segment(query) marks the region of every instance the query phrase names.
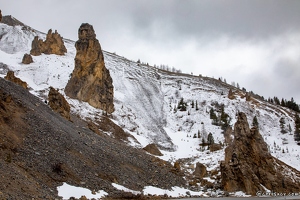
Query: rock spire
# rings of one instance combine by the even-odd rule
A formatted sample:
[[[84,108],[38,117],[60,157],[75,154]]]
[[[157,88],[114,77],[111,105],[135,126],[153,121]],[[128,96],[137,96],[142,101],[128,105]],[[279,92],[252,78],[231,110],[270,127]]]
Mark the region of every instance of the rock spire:
[[[30,54],[36,56],[41,55],[41,53],[48,54],[64,55],[67,51],[67,50],[64,44],[63,39],[60,35],[55,29],[55,32],[53,34],[51,28],[46,35],[46,39],[44,42],[43,40],[38,38],[38,36],[35,36],[34,40],[32,42],[32,48],[30,52]]]
[[[221,169],[222,185],[225,190],[229,192],[239,191],[243,191],[251,195],[255,195],[259,192],[265,192],[265,188],[278,193],[287,193],[300,191],[300,173],[296,170],[275,158],[268,152],[268,148],[257,128],[250,128],[245,113],[238,113],[238,119],[234,126],[234,139],[225,150],[225,161],[222,162],[220,167]]]
[[[65,91],[66,95],[72,98],[78,99],[87,102],[92,106],[96,108],[100,108],[108,113],[112,113],[114,111],[113,98],[113,88],[112,79],[110,75],[109,71],[105,66],[104,59],[100,44],[96,37],[93,26],[87,23],[83,23],[80,27],[78,31],[78,35],[79,39],[75,45],[77,51],[75,59],[75,67],[72,73],[72,75],[66,86]]]

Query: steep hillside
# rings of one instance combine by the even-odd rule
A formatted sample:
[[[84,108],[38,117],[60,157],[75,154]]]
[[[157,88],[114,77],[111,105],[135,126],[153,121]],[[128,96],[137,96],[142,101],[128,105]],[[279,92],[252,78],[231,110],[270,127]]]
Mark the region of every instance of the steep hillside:
[[[58,197],[56,187],[62,185],[63,182],[87,188],[94,191],[103,190],[111,194],[117,194],[118,190],[110,183],[120,183],[129,188],[139,191],[148,185],[154,185],[161,188],[169,189],[173,186],[183,186],[185,182],[182,178],[171,171],[175,171],[171,165],[167,163],[148,155],[142,150],[136,149],[119,142],[103,134],[99,135],[89,130],[86,124],[73,116],[73,123],[63,118],[58,114],[52,111],[49,107],[20,86],[0,78],[0,107],[1,141],[0,146],[1,150],[0,169],[1,174],[0,197],[7,199],[29,199],[33,198],[42,199],[53,199]]]
[[[299,156],[300,148],[296,143],[293,135],[295,127],[294,112],[286,108],[269,103],[249,94],[245,90],[241,90],[216,79],[202,76],[195,76],[165,71],[129,60],[121,56],[103,51],[105,65],[109,70],[113,81],[114,91],[114,105],[115,111],[109,116],[113,122],[123,129],[123,131],[133,136],[123,140],[127,145],[137,148],[141,148],[151,143],[155,143],[164,155],[159,157],[171,162],[186,176],[186,180],[197,190],[204,190],[211,188],[219,189],[220,179],[220,162],[225,158],[225,151],[228,141],[225,141],[224,133],[226,132],[229,139],[234,137],[230,129],[237,120],[236,113],[241,112],[246,114],[249,124],[252,124],[254,117],[257,118],[259,132],[267,144],[269,151],[273,156],[300,171],[300,160]],[[15,75],[28,83],[29,91],[43,101],[47,100],[50,85],[63,92],[74,68],[74,59],[76,52],[73,41],[64,39],[67,52],[64,56],[48,55],[33,56],[33,63],[27,65],[21,64],[23,55],[30,52],[31,42],[36,35],[44,39],[45,35],[36,31],[31,31],[21,26],[10,26],[0,23],[0,63],[0,77],[4,77],[9,69],[14,71]],[[100,129],[103,123],[100,116],[105,114],[102,110],[93,108],[87,103],[66,97],[71,107],[71,113],[93,123]],[[199,180],[194,174],[197,163],[201,163],[207,171]],[[216,149],[208,149],[208,135],[213,137]],[[114,139],[114,133],[107,128],[103,133]],[[280,123],[281,118],[285,123]]]

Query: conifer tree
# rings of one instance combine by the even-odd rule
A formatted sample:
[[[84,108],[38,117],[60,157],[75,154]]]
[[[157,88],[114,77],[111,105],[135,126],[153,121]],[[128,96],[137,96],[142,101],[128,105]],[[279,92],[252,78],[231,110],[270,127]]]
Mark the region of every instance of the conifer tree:
[[[212,133],[209,133],[207,138],[207,142],[209,145],[214,144],[214,139]]]
[[[196,111],[199,110],[197,100],[196,101]]]
[[[259,124],[256,116],[255,115],[252,122],[252,126],[258,128],[259,126]]]
[[[181,111],[186,111],[187,103],[183,101],[185,100],[182,98],[181,98],[180,102],[178,104],[177,108]]]
[[[192,108],[194,108],[194,101],[193,99],[191,104]]]
[[[300,118],[298,114],[296,114],[295,117],[295,130],[294,137],[295,141],[300,141]]]

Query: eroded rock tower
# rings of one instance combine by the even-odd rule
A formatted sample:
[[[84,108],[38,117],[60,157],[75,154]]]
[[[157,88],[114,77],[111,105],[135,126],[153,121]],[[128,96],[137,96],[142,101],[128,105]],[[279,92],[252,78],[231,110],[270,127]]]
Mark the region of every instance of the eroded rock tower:
[[[113,98],[113,88],[112,79],[110,75],[109,71],[105,66],[104,59],[100,44],[96,37],[93,26],[87,23],[83,23],[80,27],[78,31],[78,35],[79,39],[75,44],[76,49],[75,66],[71,77],[66,86],[65,91],[66,95],[72,98],[87,102],[92,106],[96,108],[100,108],[108,113],[112,113],[114,111]]]

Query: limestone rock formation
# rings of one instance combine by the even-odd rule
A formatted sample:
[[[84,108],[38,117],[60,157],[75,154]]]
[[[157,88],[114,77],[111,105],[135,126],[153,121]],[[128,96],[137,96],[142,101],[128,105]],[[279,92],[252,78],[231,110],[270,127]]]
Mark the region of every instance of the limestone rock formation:
[[[12,71],[8,71],[6,76],[4,77],[5,79],[15,83],[21,86],[26,89],[28,88],[27,85],[27,83],[23,81],[19,78],[15,77],[14,72]]]
[[[50,107],[55,111],[61,114],[61,116],[62,116],[68,120],[70,120],[70,106],[62,94],[60,94],[58,90],[56,90],[52,87],[50,87],[50,90],[48,94],[48,98]]]
[[[163,155],[154,143],[150,143],[152,144],[148,144],[146,147],[142,148],[149,153],[153,155],[159,156],[163,156]]]
[[[225,191],[231,192],[238,191],[243,191],[250,195],[254,195],[260,191],[265,191],[265,188],[272,191],[279,192],[297,192],[300,188],[300,173],[296,170],[275,158],[268,152],[268,148],[262,137],[256,128],[250,128],[245,114],[240,112],[238,115],[238,119],[234,127],[234,140],[225,150],[225,161],[221,162],[220,168],[221,168],[222,185]],[[290,177],[292,173],[294,177]]]
[[[67,51],[67,50],[64,44],[62,37],[58,34],[56,30],[55,31],[53,34],[51,28],[46,35],[46,39],[44,42],[43,40],[38,38],[38,36],[35,36],[34,40],[32,42],[32,48],[30,52],[30,54],[36,56],[41,55],[41,53],[48,54],[64,55]]]
[[[28,64],[33,63],[33,60],[31,55],[29,54],[24,54],[22,61],[23,64]]]
[[[92,106],[104,110],[108,113],[112,113],[114,111],[113,98],[113,88],[112,79],[110,75],[109,70],[105,67],[103,54],[101,48],[99,41],[96,39],[96,35],[92,25],[85,23],[80,26],[78,33],[79,39],[75,45],[77,51],[75,59],[75,67],[72,73],[72,76],[66,85],[65,92],[69,97],[78,99],[87,102]]]

